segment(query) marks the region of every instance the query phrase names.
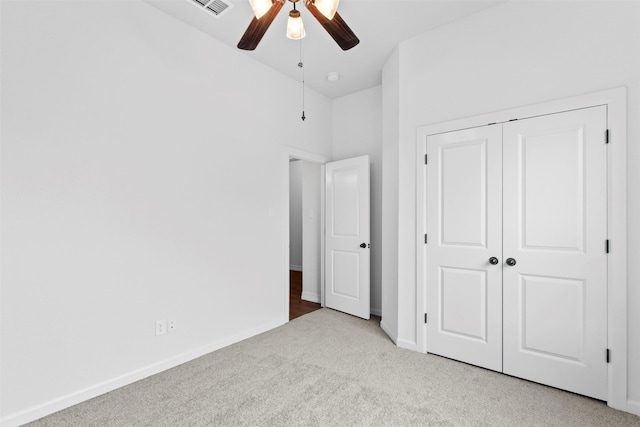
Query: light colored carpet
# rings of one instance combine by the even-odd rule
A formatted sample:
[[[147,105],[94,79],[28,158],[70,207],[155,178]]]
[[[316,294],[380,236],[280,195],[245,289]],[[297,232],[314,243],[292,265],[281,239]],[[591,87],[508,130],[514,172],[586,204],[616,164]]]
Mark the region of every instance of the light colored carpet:
[[[365,321],[326,308],[296,319],[281,327],[34,422],[31,426],[308,426],[374,425],[413,426],[423,425],[570,426],[640,426],[640,417],[610,409],[602,402],[431,355],[426,355],[397,348],[380,329],[377,320]]]

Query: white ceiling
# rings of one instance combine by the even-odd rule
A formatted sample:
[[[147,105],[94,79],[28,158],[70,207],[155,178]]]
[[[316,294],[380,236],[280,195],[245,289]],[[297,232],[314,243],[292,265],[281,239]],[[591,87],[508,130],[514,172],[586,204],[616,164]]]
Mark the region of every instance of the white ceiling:
[[[339,5],[339,13],[360,40],[360,44],[348,51],[342,51],[329,35],[304,7],[302,1],[296,5],[301,11],[307,35],[302,41],[304,61],[305,85],[330,98],[336,98],[370,88],[381,84],[382,68],[395,47],[402,41],[495,5],[506,0],[342,0]],[[247,0],[223,0],[234,6],[219,17],[213,16],[191,0],[146,0],[147,2],[224,43],[235,48],[254,15]],[[302,73],[298,66],[301,42],[288,39],[285,34],[288,11],[294,6],[287,2],[267,32],[255,51],[240,51],[294,79],[301,81]],[[339,72],[341,79],[336,82],[329,82],[326,77],[328,72]]]

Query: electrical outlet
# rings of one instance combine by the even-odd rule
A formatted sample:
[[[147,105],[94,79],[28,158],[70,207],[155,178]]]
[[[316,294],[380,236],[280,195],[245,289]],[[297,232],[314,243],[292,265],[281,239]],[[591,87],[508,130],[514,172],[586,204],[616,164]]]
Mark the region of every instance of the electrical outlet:
[[[167,332],[167,324],[166,320],[156,320],[156,335],[161,335]]]
[[[168,332],[171,332],[176,330],[176,319],[172,317],[168,319]]]

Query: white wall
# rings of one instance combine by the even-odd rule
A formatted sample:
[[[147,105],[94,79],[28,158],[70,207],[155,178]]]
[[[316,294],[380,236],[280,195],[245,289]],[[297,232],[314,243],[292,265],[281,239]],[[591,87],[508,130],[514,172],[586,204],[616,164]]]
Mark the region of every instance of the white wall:
[[[371,313],[381,315],[381,303],[382,225],[381,219],[382,215],[382,88],[379,86],[340,98],[333,101],[333,159],[338,160],[365,155],[369,155],[371,180],[370,184],[371,218]]]
[[[399,46],[399,113],[398,167],[391,160],[390,183],[398,174],[399,209],[398,230],[398,304],[399,340],[415,344],[416,324],[415,235],[416,231],[415,160],[416,129],[421,126],[624,86],[628,88],[628,246],[629,378],[628,382],[630,409],[640,412],[640,286],[640,264],[634,261],[640,258],[640,169],[634,166],[640,161],[640,93],[640,3],[635,1],[582,1],[528,2],[516,1],[497,6],[403,43]],[[384,146],[394,146],[395,133],[385,134]],[[385,99],[386,108],[392,108],[394,101]]]
[[[321,232],[322,228],[321,202],[322,190],[324,183],[321,164],[301,160],[302,166],[302,195],[303,259],[303,270],[302,299],[319,303],[321,302],[321,240],[323,236]]]
[[[399,237],[398,233],[399,181],[399,151],[400,103],[400,50],[396,48],[386,63],[383,69],[383,91],[382,96],[383,122],[382,161],[383,165],[382,194],[382,262],[381,295],[382,313],[381,326],[394,342],[398,342],[399,303],[398,296],[399,287],[398,282],[398,247]]]
[[[282,145],[331,157],[331,101],[308,89],[306,97],[308,109],[315,112],[304,123],[299,120],[299,84],[139,1],[19,1],[1,1],[2,108],[1,211],[2,254],[1,289],[1,415],[4,426],[23,422],[285,322],[283,311],[285,274],[282,238],[284,234]],[[154,335],[155,320],[176,317],[178,330],[158,337]]]
[[[290,162],[289,181],[290,200],[289,207],[289,225],[290,231],[289,233],[290,269],[294,270],[301,271],[303,266],[303,231],[302,204],[303,188],[303,162],[299,160]]]

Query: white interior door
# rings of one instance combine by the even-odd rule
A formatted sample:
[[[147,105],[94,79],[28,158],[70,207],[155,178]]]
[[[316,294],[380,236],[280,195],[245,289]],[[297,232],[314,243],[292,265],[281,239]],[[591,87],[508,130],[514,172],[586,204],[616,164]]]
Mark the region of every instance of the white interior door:
[[[605,245],[607,235],[606,162],[607,156],[605,140],[606,107],[602,106],[504,123],[504,258],[515,260],[515,265],[504,264],[504,373],[600,399],[607,399],[607,369],[605,355],[607,344],[607,263]]]
[[[428,348],[430,352],[498,371],[502,371],[502,274],[501,269],[502,247],[502,223],[501,200],[502,195],[501,128],[495,125],[430,136],[427,139],[427,231],[426,254],[427,332]]]
[[[325,205],[325,306],[366,319],[370,319],[370,220],[369,159],[367,155],[326,164],[325,173],[326,200]]]

